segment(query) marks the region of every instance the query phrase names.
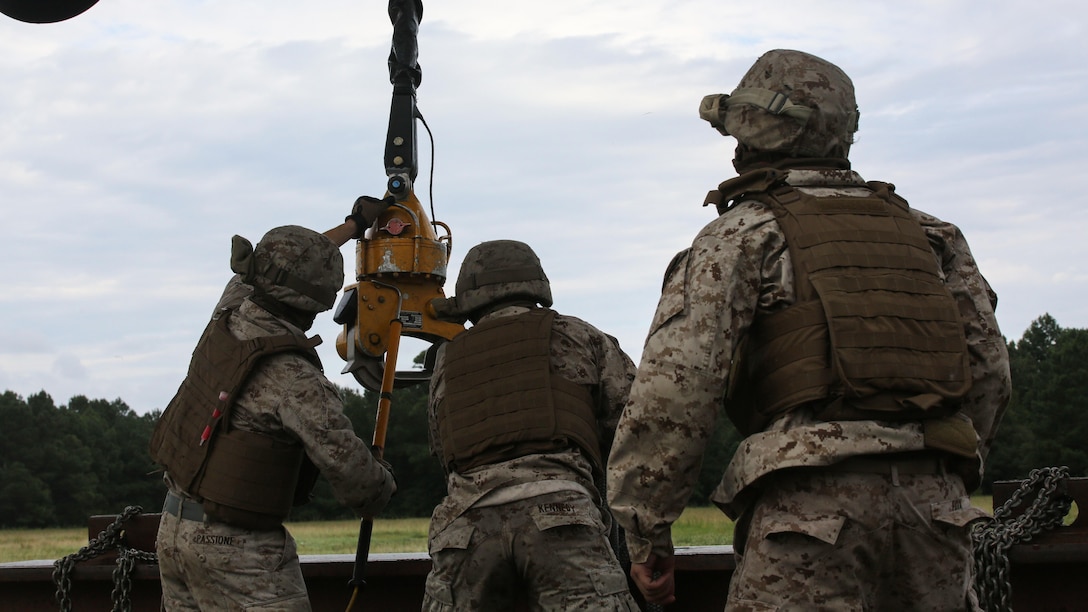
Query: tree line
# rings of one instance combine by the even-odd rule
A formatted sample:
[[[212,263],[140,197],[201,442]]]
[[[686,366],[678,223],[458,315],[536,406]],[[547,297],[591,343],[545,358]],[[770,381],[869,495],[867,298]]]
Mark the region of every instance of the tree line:
[[[149,512],[159,512],[165,492],[161,474],[148,456],[147,443],[160,413],[137,414],[120,399],[111,401],[75,396],[59,407],[45,391],[24,398],[8,390],[0,398],[0,528],[82,526],[92,514],[114,515],[134,504]],[[988,460],[983,490],[988,492],[994,481],[1024,479],[1035,467],[1068,466],[1073,476],[1088,476],[1088,343],[1088,329],[1063,328],[1048,314],[1033,321],[1020,340],[1008,343],[1014,392]],[[444,473],[437,459],[429,454],[425,384],[395,390],[384,456],[394,467],[399,489],[382,516],[389,518],[427,516],[445,493]],[[708,448],[691,504],[706,504],[741,437],[723,416]],[[320,479],[310,502],[293,510],[291,521],[353,519],[354,515],[335,500],[327,482]],[[371,440],[377,403],[376,394],[340,387],[345,409],[359,437]]]

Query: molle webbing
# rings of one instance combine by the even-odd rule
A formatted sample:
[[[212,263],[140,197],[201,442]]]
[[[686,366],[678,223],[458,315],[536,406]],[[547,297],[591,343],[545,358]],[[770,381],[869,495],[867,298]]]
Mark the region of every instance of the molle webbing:
[[[178,485],[191,495],[205,500],[205,512],[218,519],[246,526],[263,527],[270,520],[277,523],[288,515],[293,497],[307,498],[310,490],[296,491],[301,466],[309,486],[313,484],[309,474],[312,470],[300,444],[288,444],[290,452],[281,447],[284,443],[263,435],[230,428],[230,420],[235,400],[254,369],[265,356],[289,351],[298,352],[320,368],[320,360],[314,348],[321,339],[290,334],[239,340],[229,331],[228,322],[232,311],[227,310],[220,313],[210,322],[195,349],[186,378],[160,418],[152,435],[150,449],[151,458],[164,467]],[[253,525],[237,522],[226,510],[216,514],[215,509],[228,507],[264,515]],[[223,483],[242,481],[252,483],[243,487]],[[203,443],[205,428],[210,428],[210,434]],[[217,407],[221,414],[217,419],[212,416]]]
[[[438,408],[439,429],[443,450],[443,460],[448,469],[462,472],[478,466],[506,460],[533,453],[554,451],[577,446],[587,453],[598,468],[603,465],[590,390],[551,373],[550,340],[555,311],[535,309],[524,314],[497,318],[474,326],[448,343],[445,350],[446,394]]]
[[[790,308],[757,318],[751,330],[748,374],[753,378],[758,406],[756,427],[777,414],[807,401],[841,398],[829,404],[825,419],[879,418],[897,420],[949,415],[971,384],[965,338],[956,303],[942,281],[935,256],[919,223],[912,217],[905,201],[891,193],[889,186],[873,183],[874,197],[814,197],[784,185],[755,197],[771,206],[785,235],[794,269],[797,302]]]

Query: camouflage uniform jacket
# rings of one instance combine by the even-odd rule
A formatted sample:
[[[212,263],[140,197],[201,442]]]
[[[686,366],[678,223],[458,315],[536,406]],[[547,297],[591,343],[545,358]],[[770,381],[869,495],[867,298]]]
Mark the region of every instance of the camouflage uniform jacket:
[[[367,444],[356,435],[351,422],[344,414],[342,402],[335,387],[318,368],[298,354],[286,353],[265,358],[254,370],[238,398],[232,414],[232,426],[243,430],[261,433],[289,442],[301,443],[310,459],[330,483],[336,499],[360,515],[374,515],[383,508],[396,488],[393,480],[372,456]],[[290,331],[300,332],[247,299],[242,302],[229,324],[230,331],[240,339],[284,334]],[[233,281],[227,291],[240,287]],[[176,493],[188,493],[180,490],[172,485]],[[235,300],[224,299],[224,305]]]
[[[542,454],[531,454],[495,464],[485,465],[464,473],[450,472],[447,476],[447,495],[432,515],[432,532],[437,532],[470,508],[504,503],[562,490],[585,491],[599,506],[605,504],[597,487],[603,487],[603,474],[595,474],[591,461],[580,451],[573,450]],[[551,359],[552,371],[568,380],[589,387],[593,396],[604,457],[609,447],[635,375],[635,364],[621,349],[616,339],[579,318],[556,315],[552,330]],[[443,456],[438,433],[437,406],[444,393],[444,347],[439,347],[431,381],[429,407],[430,451],[439,459]],[[483,320],[528,312],[526,307],[510,306],[488,314]]]
[[[626,412],[618,428],[609,463],[609,501],[616,520],[626,529],[632,561],[644,562],[650,554],[672,555],[671,526],[684,508],[697,479],[707,439],[711,435],[725,397],[731,364],[756,312],[774,312],[795,302],[793,273],[786,242],[770,209],[757,201],[741,201],[702,229],[690,248],[678,254],[669,267]],[[778,416],[764,431],[743,439],[712,498],[734,520],[744,507],[753,484],[766,474],[789,467],[829,465],[851,456],[924,450],[922,424],[867,421],[820,422],[802,408]],[[961,413],[971,420],[979,439],[977,465],[970,467],[979,472],[1011,393],[1007,348],[994,316],[996,296],[979,271],[961,231],[953,225],[912,209],[929,239],[945,280],[960,309],[969,348],[973,386],[963,401]],[[790,170],[787,182],[811,195],[870,195],[861,177],[851,170]]]

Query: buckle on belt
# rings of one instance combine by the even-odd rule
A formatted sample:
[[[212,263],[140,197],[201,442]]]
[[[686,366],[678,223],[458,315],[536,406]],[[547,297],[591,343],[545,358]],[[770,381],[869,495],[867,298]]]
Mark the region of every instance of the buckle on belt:
[[[183,520],[187,520],[199,522],[204,522],[205,518],[205,514],[202,504],[194,501],[184,499],[171,491],[167,493],[163,508],[163,511],[173,515]]]

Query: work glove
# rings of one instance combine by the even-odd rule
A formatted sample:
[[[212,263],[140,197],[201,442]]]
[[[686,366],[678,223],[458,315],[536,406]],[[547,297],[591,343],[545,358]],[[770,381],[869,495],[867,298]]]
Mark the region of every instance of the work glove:
[[[395,473],[391,464],[387,461],[383,459],[377,459],[380,465],[382,465],[390,474],[395,479]]]
[[[371,448],[372,457],[388,472],[392,481],[393,489],[392,494],[395,494],[397,490],[397,485],[396,476],[392,465],[387,461],[374,454],[374,449]]]
[[[356,232],[352,237],[357,240],[361,238],[366,230],[371,226],[382,212],[395,201],[394,196],[390,195],[382,199],[374,198],[370,196],[360,196],[355,202],[349,215],[345,217],[345,222],[349,220],[354,220],[356,227]]]
[[[383,472],[379,486],[368,485],[365,490],[368,495],[360,505],[352,507],[354,511],[361,517],[373,517],[379,514],[386,506],[392,497],[397,491],[396,479],[391,466],[388,462],[376,456],[374,448],[370,448],[372,459],[381,466],[380,472]],[[388,478],[384,474],[388,472]]]

